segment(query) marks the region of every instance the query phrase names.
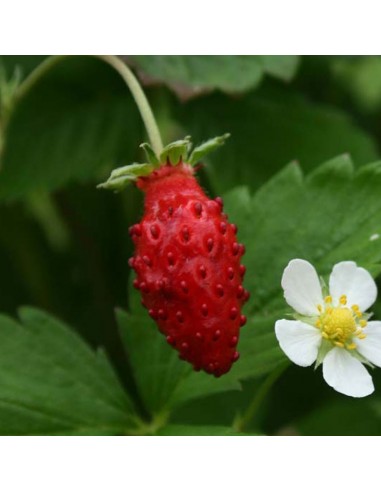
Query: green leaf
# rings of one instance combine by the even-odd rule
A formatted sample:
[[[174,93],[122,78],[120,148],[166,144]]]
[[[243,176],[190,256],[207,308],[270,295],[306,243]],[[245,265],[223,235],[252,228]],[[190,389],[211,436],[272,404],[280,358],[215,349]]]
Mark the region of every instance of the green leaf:
[[[222,392],[241,389],[240,380],[264,375],[271,371],[286,360],[275,339],[274,328],[275,321],[279,318],[276,313],[268,317],[254,317],[249,319],[246,327],[242,329],[239,348],[241,353],[240,361],[235,364],[230,372],[222,377],[217,379],[203,372],[194,372],[189,364],[179,360],[177,352],[167,344],[164,337],[142,307],[139,300],[139,295],[134,289],[130,289],[130,309],[133,314],[117,311],[118,324],[140,394],[147,410],[153,414],[165,413],[191,400]]]
[[[21,324],[6,316],[0,315],[0,435],[51,434],[99,435],[126,434],[134,425],[135,418],[132,402],[121,386],[107,358],[103,352],[94,353],[76,334],[62,323],[50,316],[35,309],[25,308],[20,311]]]
[[[261,55],[261,59],[266,73],[282,80],[287,81],[291,80],[295,75],[299,62],[299,56],[269,55]]]
[[[159,332],[157,327],[146,313],[130,315],[118,309],[117,319],[123,342],[124,342],[137,386],[146,409],[153,414],[167,410],[167,401],[181,379],[185,377],[191,370],[190,366],[179,360],[177,354],[166,342],[164,337]]]
[[[306,435],[333,436],[380,435],[381,431],[381,420],[379,417],[379,410],[381,406],[381,400],[373,397],[369,399],[351,399],[342,397],[338,397],[338,399],[318,408],[302,419],[298,422],[292,424],[299,434]]]
[[[257,189],[286,164],[294,160],[300,161],[306,171],[312,170],[318,165],[333,156],[349,152],[357,166],[378,159],[379,155],[375,142],[356,125],[346,113],[331,107],[315,104],[282,88],[273,91],[263,90],[239,99],[229,99],[217,94],[192,101],[182,106],[176,105],[173,110],[183,129],[191,134],[194,141],[202,140],[207,135],[218,135],[227,131],[232,134],[227,145],[206,162],[206,168],[215,194],[220,195],[236,185],[248,185],[252,190]]]
[[[339,85],[342,91],[348,94],[359,108],[365,112],[372,113],[379,111],[381,106],[381,57],[377,56],[363,56],[359,57],[334,57],[330,62],[335,78]]]
[[[14,106],[6,123],[3,149],[0,158],[0,199],[9,200],[22,197],[31,191],[50,191],[58,188],[70,181],[100,181],[104,174],[114,168],[136,160],[137,142],[142,141],[142,124],[133,100],[120,76],[110,67],[101,61],[90,57],[78,56],[61,60],[34,83],[23,95]]]
[[[169,425],[162,428],[157,432],[157,435],[164,436],[238,436],[249,435],[235,432],[232,428],[228,427],[220,426],[203,426],[181,425]]]
[[[130,310],[128,314],[120,310],[117,311],[117,319],[122,338],[141,397],[148,412],[155,414],[165,413],[187,401],[215,393],[233,390],[240,390],[241,386],[235,377],[231,378],[226,376],[218,379],[201,372],[194,372],[191,366],[186,362],[180,360],[176,351],[168,345],[164,337],[159,331],[157,326],[140,303],[139,294],[135,289],[130,288],[129,302]],[[129,285],[132,287],[132,277]]]
[[[251,313],[267,316],[282,309],[286,312],[286,307],[281,290],[280,281],[284,268],[292,258],[304,258],[314,264],[320,274],[327,276],[335,263],[345,260],[353,260],[366,268],[379,263],[381,258],[381,203],[379,198],[381,193],[381,163],[365,166],[355,173],[349,156],[341,156],[321,166],[305,179],[297,163],[291,164],[273,178],[250,198],[249,191],[245,188],[239,188],[225,195],[225,207],[231,219],[239,225],[239,240],[245,244],[247,252],[244,261],[247,267],[245,283],[252,295],[247,310]]]
[[[274,330],[275,321],[281,316],[274,315],[267,317],[255,317],[249,318],[246,326],[242,329],[239,343],[240,359],[232,368],[229,373],[216,380],[209,375],[202,373],[190,372],[187,378],[184,378],[176,388],[171,397],[169,402],[169,406],[177,407],[188,401],[204,396],[231,390],[240,390],[241,388],[239,381],[251,378],[262,376],[270,372],[280,364],[285,362],[286,359],[276,340]]]
[[[257,87],[265,75],[269,75],[287,81],[293,77],[296,71],[299,60],[297,56],[179,56],[144,56],[140,55],[128,57],[127,61],[138,68],[143,83],[161,82],[167,85],[181,98],[186,98],[197,95],[203,92],[217,89],[227,92],[243,92]]]

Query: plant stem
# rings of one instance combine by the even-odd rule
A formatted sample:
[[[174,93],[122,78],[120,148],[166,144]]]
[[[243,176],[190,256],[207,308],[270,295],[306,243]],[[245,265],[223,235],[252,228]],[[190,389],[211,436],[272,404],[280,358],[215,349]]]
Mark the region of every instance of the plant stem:
[[[236,432],[243,432],[247,426],[252,421],[261,405],[263,401],[268,394],[273,385],[278,379],[284,371],[288,366],[288,363],[283,364],[270,373],[267,377],[263,382],[255,394],[253,399],[248,407],[242,416],[238,416],[233,423],[233,427]]]
[[[124,62],[115,56],[105,55],[97,55],[98,58],[104,61],[114,68],[119,73],[126,83],[130,90],[138,107],[145,126],[151,144],[154,151],[158,157],[163,149],[163,146],[159,130],[151,108],[143,90],[134,74]]]
[[[169,412],[162,412],[154,416],[151,422],[145,422],[141,420],[138,421],[139,425],[136,428],[129,431],[130,435],[155,435],[160,429],[166,425],[169,417]]]
[[[124,62],[115,56],[111,55],[91,55],[103,61],[115,69],[123,79],[130,90],[137,105],[145,126],[148,136],[150,142],[155,154],[159,157],[163,147],[162,141],[158,126],[151,108],[142,88],[134,74]],[[19,86],[16,94],[17,98],[22,98],[39,79],[54,66],[70,55],[56,55],[48,58],[37,67]]]

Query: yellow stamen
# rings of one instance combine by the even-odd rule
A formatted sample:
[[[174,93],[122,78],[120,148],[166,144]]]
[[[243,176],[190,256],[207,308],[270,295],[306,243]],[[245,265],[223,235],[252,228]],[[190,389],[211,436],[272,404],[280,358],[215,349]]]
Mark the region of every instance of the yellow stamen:
[[[335,345],[341,348],[344,348],[344,343],[340,342],[336,342],[338,341],[334,342]]]
[[[333,345],[347,350],[352,351],[357,349],[356,339],[363,340],[367,335],[362,331],[367,325],[367,321],[364,317],[357,304],[352,305],[351,308],[347,307],[347,296],[342,294],[339,298],[339,305],[334,307],[332,304],[332,296],[325,296],[325,304],[322,310],[320,305],[317,306],[320,314],[315,320],[315,327],[320,330],[322,338],[328,341]]]
[[[360,310],[358,305],[353,305],[352,307],[352,311],[354,312],[356,317],[359,318],[361,318],[363,315],[361,311]]]
[[[342,295],[339,300],[340,304],[345,305],[347,304],[347,297],[346,295]]]
[[[321,305],[319,305],[321,304],[317,305],[317,308],[320,313],[321,313],[323,309]]]

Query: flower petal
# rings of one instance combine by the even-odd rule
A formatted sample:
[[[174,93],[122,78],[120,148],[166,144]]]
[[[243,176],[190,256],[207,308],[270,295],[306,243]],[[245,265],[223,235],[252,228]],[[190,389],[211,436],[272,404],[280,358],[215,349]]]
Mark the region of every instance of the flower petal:
[[[374,392],[374,387],[372,379],[368,372],[359,360],[355,358],[346,350],[342,348],[335,347],[325,356],[323,363],[323,376],[326,382],[337,391],[351,397],[364,397],[369,395]]]
[[[323,300],[321,287],[319,279],[315,269],[309,262],[301,259],[295,259],[290,261],[283,274],[281,283],[286,301],[295,311],[303,315],[311,316],[319,314],[317,305],[323,304]]]
[[[362,339],[356,339],[355,342],[356,343],[358,352],[363,356],[370,362],[380,367],[381,367],[381,321],[370,321],[367,325],[363,330],[364,334],[366,334],[366,338],[361,340]]]
[[[377,286],[369,272],[363,268],[357,266],[356,262],[348,261],[344,261],[335,265],[330,276],[329,285],[330,294],[332,297],[334,305],[338,304],[340,296],[347,295],[347,304],[349,307],[355,304],[359,306],[360,310],[365,311],[375,302],[377,295]]]
[[[322,339],[320,330],[303,322],[283,319],[277,321],[275,325],[275,333],[281,348],[290,359],[292,361],[297,365],[305,367],[310,365],[316,360],[320,344]]]

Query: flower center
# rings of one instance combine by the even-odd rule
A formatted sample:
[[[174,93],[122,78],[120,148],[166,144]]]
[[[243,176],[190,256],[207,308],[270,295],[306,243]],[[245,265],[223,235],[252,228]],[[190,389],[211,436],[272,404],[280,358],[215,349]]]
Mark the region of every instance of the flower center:
[[[326,296],[324,309],[319,305],[318,307],[320,314],[315,324],[321,331],[324,338],[337,346],[351,350],[356,349],[356,343],[353,341],[355,337],[362,339],[366,337],[362,330],[367,323],[357,305],[354,305],[350,308],[346,307],[347,302],[346,295],[340,296],[340,307],[332,307],[332,300],[331,296]]]

